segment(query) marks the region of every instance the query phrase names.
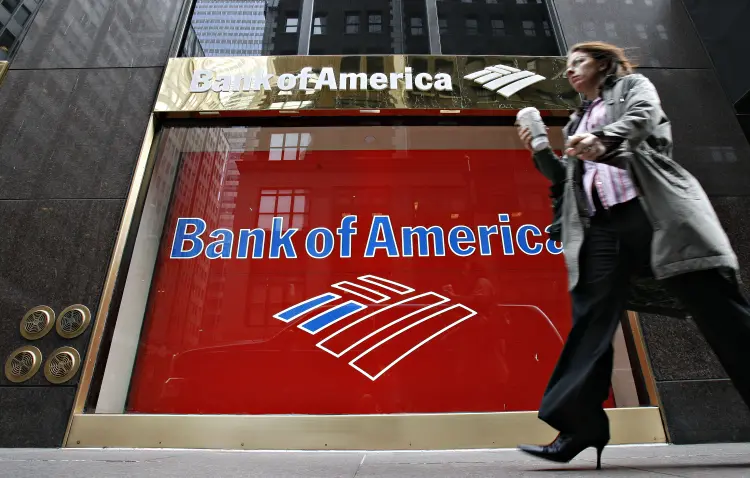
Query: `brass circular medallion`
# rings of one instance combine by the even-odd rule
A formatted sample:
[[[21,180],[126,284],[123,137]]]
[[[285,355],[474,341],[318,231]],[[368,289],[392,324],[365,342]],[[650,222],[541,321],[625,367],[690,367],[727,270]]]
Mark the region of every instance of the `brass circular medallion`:
[[[37,340],[43,337],[49,333],[55,325],[55,313],[50,307],[44,306],[38,306],[29,310],[22,319],[20,325],[20,333],[25,339],[32,340]]]
[[[56,328],[57,332],[61,337],[69,339],[75,338],[83,333],[89,325],[91,318],[91,313],[85,305],[77,304],[68,307],[61,312],[57,319]]]
[[[23,346],[13,351],[5,362],[5,374],[7,379],[12,382],[17,383],[25,382],[31,378],[39,371],[42,361],[42,353],[37,347],[31,346]]]
[[[75,349],[71,347],[62,347],[53,351],[46,361],[45,365],[44,374],[48,381],[54,384],[59,384],[67,382],[75,376],[80,367],[81,361],[79,352]]]

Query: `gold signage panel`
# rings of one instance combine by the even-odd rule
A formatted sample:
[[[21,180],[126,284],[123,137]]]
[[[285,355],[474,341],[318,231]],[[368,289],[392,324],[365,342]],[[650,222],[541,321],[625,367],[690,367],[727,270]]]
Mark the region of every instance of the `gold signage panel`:
[[[340,114],[390,112],[398,114],[429,110],[445,113],[484,114],[512,114],[523,107],[534,106],[552,115],[564,115],[578,104],[579,97],[565,78],[565,59],[558,57],[456,56],[388,55],[384,56],[310,56],[174,58],[169,61],[155,107],[155,112],[173,116],[203,116],[210,114],[225,116],[241,116],[245,114],[305,112],[332,110]]]

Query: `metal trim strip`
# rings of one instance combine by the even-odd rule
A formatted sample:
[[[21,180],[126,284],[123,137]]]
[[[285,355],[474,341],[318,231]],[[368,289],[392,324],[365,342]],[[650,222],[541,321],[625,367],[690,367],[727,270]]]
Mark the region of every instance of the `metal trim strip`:
[[[81,374],[79,385],[75,396],[72,413],[68,425],[63,443],[67,442],[75,414],[83,413],[85,404],[90,388],[112,300],[117,279],[121,271],[121,264],[139,197],[142,190],[155,135],[155,121],[152,113],[149,119],[126,202],[102,292]]]
[[[626,318],[633,345],[635,350],[630,352],[636,355],[640,366],[640,370],[649,400],[649,405],[656,407],[660,412],[666,435],[668,441],[671,441],[668,428],[666,426],[666,419],[663,415],[663,405],[657,389],[656,382],[651,362],[648,354],[644,336],[640,323],[639,314],[633,311],[626,311]]]
[[[0,84],[2,84],[4,78],[9,68],[9,62],[1,61],[0,62]]]
[[[131,448],[193,448],[267,450],[366,450],[503,448],[516,446],[519,442],[542,443],[553,440],[557,432],[537,418],[537,412],[501,412],[489,413],[363,415],[254,415],[250,416],[228,415],[74,415],[67,447],[80,448],[120,447]],[[607,409],[611,424],[612,444],[665,443],[666,437],[658,408],[653,407]]]

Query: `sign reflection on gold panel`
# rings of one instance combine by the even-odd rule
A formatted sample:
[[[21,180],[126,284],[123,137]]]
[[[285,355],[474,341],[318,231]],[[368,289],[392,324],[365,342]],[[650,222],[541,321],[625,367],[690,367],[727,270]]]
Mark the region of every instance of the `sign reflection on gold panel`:
[[[7,72],[9,65],[9,63],[4,61],[0,61],[0,85],[2,82],[4,77],[6,72]]]

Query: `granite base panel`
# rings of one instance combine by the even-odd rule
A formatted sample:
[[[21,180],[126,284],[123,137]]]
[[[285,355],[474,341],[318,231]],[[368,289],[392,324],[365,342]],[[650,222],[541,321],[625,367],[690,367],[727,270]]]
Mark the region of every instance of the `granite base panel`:
[[[63,446],[62,444],[73,404],[76,388],[71,386],[29,387],[31,386],[2,386],[0,390],[0,448],[51,448]]]
[[[662,402],[664,416],[670,442],[677,444],[719,443],[740,442],[750,442],[750,411],[728,379],[663,382],[656,383]]]
[[[727,375],[714,353],[702,335],[694,321],[651,314],[640,314],[639,318],[654,377],[657,382],[697,380],[728,379]]]

